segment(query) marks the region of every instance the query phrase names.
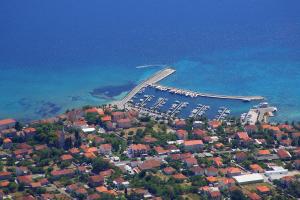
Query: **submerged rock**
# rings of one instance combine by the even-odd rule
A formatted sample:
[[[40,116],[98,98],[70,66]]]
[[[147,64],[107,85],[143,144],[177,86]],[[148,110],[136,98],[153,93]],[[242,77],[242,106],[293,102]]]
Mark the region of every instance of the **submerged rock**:
[[[128,91],[132,89],[137,85],[132,82],[127,83],[122,85],[110,86],[105,86],[97,88],[96,88],[92,91],[90,93],[92,96],[97,97],[106,98],[110,98],[110,99],[121,94],[123,92],[124,92]]]
[[[37,114],[43,117],[56,115],[62,108],[58,105],[52,102],[47,102],[43,101],[42,100],[41,105],[35,112],[35,114]]]

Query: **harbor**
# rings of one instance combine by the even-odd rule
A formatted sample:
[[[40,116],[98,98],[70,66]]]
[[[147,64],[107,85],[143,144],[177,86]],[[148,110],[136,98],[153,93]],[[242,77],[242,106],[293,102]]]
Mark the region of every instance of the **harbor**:
[[[240,117],[241,114],[248,111],[249,109],[257,104],[257,101],[246,102],[241,100],[231,99],[225,99],[202,97],[203,96],[194,97],[188,96],[181,94],[174,94],[167,91],[159,90],[152,87],[146,87],[136,94],[126,105],[127,108],[132,108],[157,117],[170,118],[179,118],[183,119],[190,118],[200,118],[205,117],[209,119],[214,120],[213,119],[222,121],[226,120],[227,117],[232,116]],[[149,96],[152,98],[149,101]]]
[[[145,113],[146,113],[163,118],[200,118],[205,117],[209,119],[221,121],[226,121],[229,116],[233,116],[240,117],[242,113],[248,110],[255,105],[254,103],[265,99],[261,96],[240,96],[222,95],[197,92],[189,90],[166,86],[157,83],[175,72],[175,70],[171,68],[166,68],[156,73],[155,74],[138,85],[131,91],[120,101],[114,103],[120,108],[133,108]]]

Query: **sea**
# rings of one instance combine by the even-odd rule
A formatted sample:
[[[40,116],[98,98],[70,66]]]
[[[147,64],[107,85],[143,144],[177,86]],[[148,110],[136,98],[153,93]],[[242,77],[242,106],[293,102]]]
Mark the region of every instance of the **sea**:
[[[122,97],[137,84],[165,66],[172,66],[177,72],[160,83],[170,86],[202,92],[232,95],[263,95],[270,104],[278,108],[278,112],[272,120],[279,121],[300,121],[300,0],[251,0],[247,1],[233,0],[191,0],[187,1],[175,0],[129,0],[125,1],[115,0],[91,0],[87,1],[55,0],[48,1],[32,0],[23,1],[11,0],[7,1],[3,0],[0,5],[0,118],[15,118],[22,121],[27,121],[54,116],[73,108],[89,105],[107,104]],[[231,110],[249,109],[252,105],[240,105],[235,102],[231,106]]]

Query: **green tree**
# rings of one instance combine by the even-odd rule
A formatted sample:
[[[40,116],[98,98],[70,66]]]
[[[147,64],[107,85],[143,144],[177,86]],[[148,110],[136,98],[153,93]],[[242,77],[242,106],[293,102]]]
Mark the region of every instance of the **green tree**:
[[[231,199],[234,200],[246,200],[247,199],[243,193],[241,193],[243,192],[239,190],[235,190],[231,192]]]
[[[109,167],[110,167],[108,162],[104,161],[103,159],[98,157],[99,158],[94,159],[92,163],[92,167],[93,167],[92,171],[95,173],[99,173],[101,171],[109,169]]]
[[[96,113],[87,113],[85,117],[86,120],[88,124],[98,124],[100,123],[100,119],[98,114]]]
[[[9,191],[11,192],[15,192],[17,189],[18,185],[14,182],[10,182],[8,186]]]

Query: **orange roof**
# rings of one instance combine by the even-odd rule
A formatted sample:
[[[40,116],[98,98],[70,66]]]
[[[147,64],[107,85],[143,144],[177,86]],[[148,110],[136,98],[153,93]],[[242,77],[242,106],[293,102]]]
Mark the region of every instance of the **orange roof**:
[[[4,125],[8,125],[14,123],[16,123],[16,120],[12,119],[2,119],[4,120],[0,120],[0,126]]]
[[[106,192],[109,190],[104,186],[100,186],[96,188],[96,191],[100,193]]]
[[[199,188],[200,190],[205,191],[209,191],[210,187],[208,186],[203,186]]]
[[[249,166],[252,170],[257,171],[263,171],[262,167],[260,165],[256,164],[252,164]]]
[[[286,150],[284,149],[280,149],[277,151],[277,155],[281,158],[282,158],[282,159],[291,157],[290,153]]]
[[[176,174],[172,175],[173,178],[178,179],[186,179],[187,177],[181,173]]]
[[[262,124],[261,127],[262,125],[262,129],[268,129],[272,126],[271,125],[267,124]]]
[[[29,133],[35,132],[37,130],[35,128],[29,127],[27,128],[26,129],[25,127],[24,132]]]
[[[218,143],[214,144],[215,148],[220,148],[224,146],[222,143]]]
[[[260,155],[270,155],[271,154],[269,150],[259,150],[258,153]]]
[[[6,138],[2,141],[5,143],[11,143],[13,141],[9,138]]]
[[[160,146],[156,146],[155,148],[154,146],[154,150],[159,154],[164,154],[169,152],[169,150],[166,150]]]
[[[75,154],[80,153],[80,150],[77,148],[73,148],[69,149],[69,151],[71,154]]]
[[[211,176],[208,177],[206,177],[206,180],[211,183],[216,182],[219,180],[215,177]]]
[[[91,147],[84,150],[86,153],[91,153],[98,152],[98,151],[97,147]]]
[[[69,160],[73,159],[72,155],[68,154],[64,154],[66,155],[63,155],[59,158],[62,158],[60,159],[64,161],[65,160]]]
[[[39,182],[33,182],[29,184],[32,186],[30,187],[34,188],[41,187],[41,183]]]
[[[215,120],[212,121],[210,121],[209,124],[212,128],[217,128],[223,124],[219,121]]]
[[[90,152],[86,153],[84,153],[84,156],[87,158],[96,158],[96,155],[94,153]]]
[[[256,188],[259,192],[264,193],[271,191],[270,190],[270,188],[266,186],[262,185],[264,186],[257,186]]]
[[[55,170],[51,171],[51,175],[54,176],[59,176],[66,175],[74,173],[74,170],[70,169],[64,169],[60,170]]]
[[[180,129],[175,132],[178,134],[187,134],[188,132],[187,131],[183,129]]]
[[[111,195],[116,196],[118,194],[113,190],[109,190],[104,193],[107,193]]]
[[[239,138],[239,139],[244,140],[246,141],[250,139],[247,133],[248,132],[238,132],[237,135]]]
[[[182,126],[186,125],[186,124],[185,120],[179,120],[175,121],[175,124],[178,126]]]
[[[209,191],[211,197],[214,198],[221,196],[221,195],[220,191]]]
[[[280,128],[276,126],[272,126],[268,124],[263,124],[262,127],[262,129],[266,129],[276,131],[274,132],[279,131],[280,131]]]
[[[259,195],[253,192],[254,193],[249,193],[248,195],[249,199],[254,200],[260,200],[261,198]]]
[[[112,145],[110,144],[102,144],[101,143],[100,148],[106,151],[108,151],[112,149]]]
[[[222,160],[222,158],[220,157],[217,157],[213,158],[213,160],[216,166],[218,166],[218,167],[223,165]]]
[[[296,179],[295,178],[294,176],[285,176],[280,179],[286,182],[290,182]]]
[[[104,115],[104,113],[103,109],[94,107],[92,108],[90,108],[84,111],[87,113],[98,113],[100,115]]]
[[[290,125],[282,124],[277,127],[281,129],[291,130],[294,128]]]
[[[131,149],[135,151],[144,150],[148,150],[149,149],[147,145],[141,144],[132,144],[130,147]]]
[[[240,173],[241,171],[239,168],[235,167],[229,167],[228,169],[227,167],[227,172],[230,173]]]
[[[3,181],[1,182],[0,183],[0,187],[7,187],[8,186],[10,182],[8,181]]]
[[[102,123],[103,122],[111,121],[111,116],[107,115],[101,118]]]
[[[11,172],[3,171],[1,173],[0,171],[0,176],[10,176],[12,173]]]
[[[235,181],[233,178],[219,178],[219,182],[221,182],[226,185],[232,184],[236,182]]]
[[[199,145],[203,145],[203,141],[201,140],[186,140],[185,142],[184,140],[184,145],[187,146]]]
[[[271,130],[276,131],[280,131],[279,127],[275,126],[272,126],[268,129]]]

